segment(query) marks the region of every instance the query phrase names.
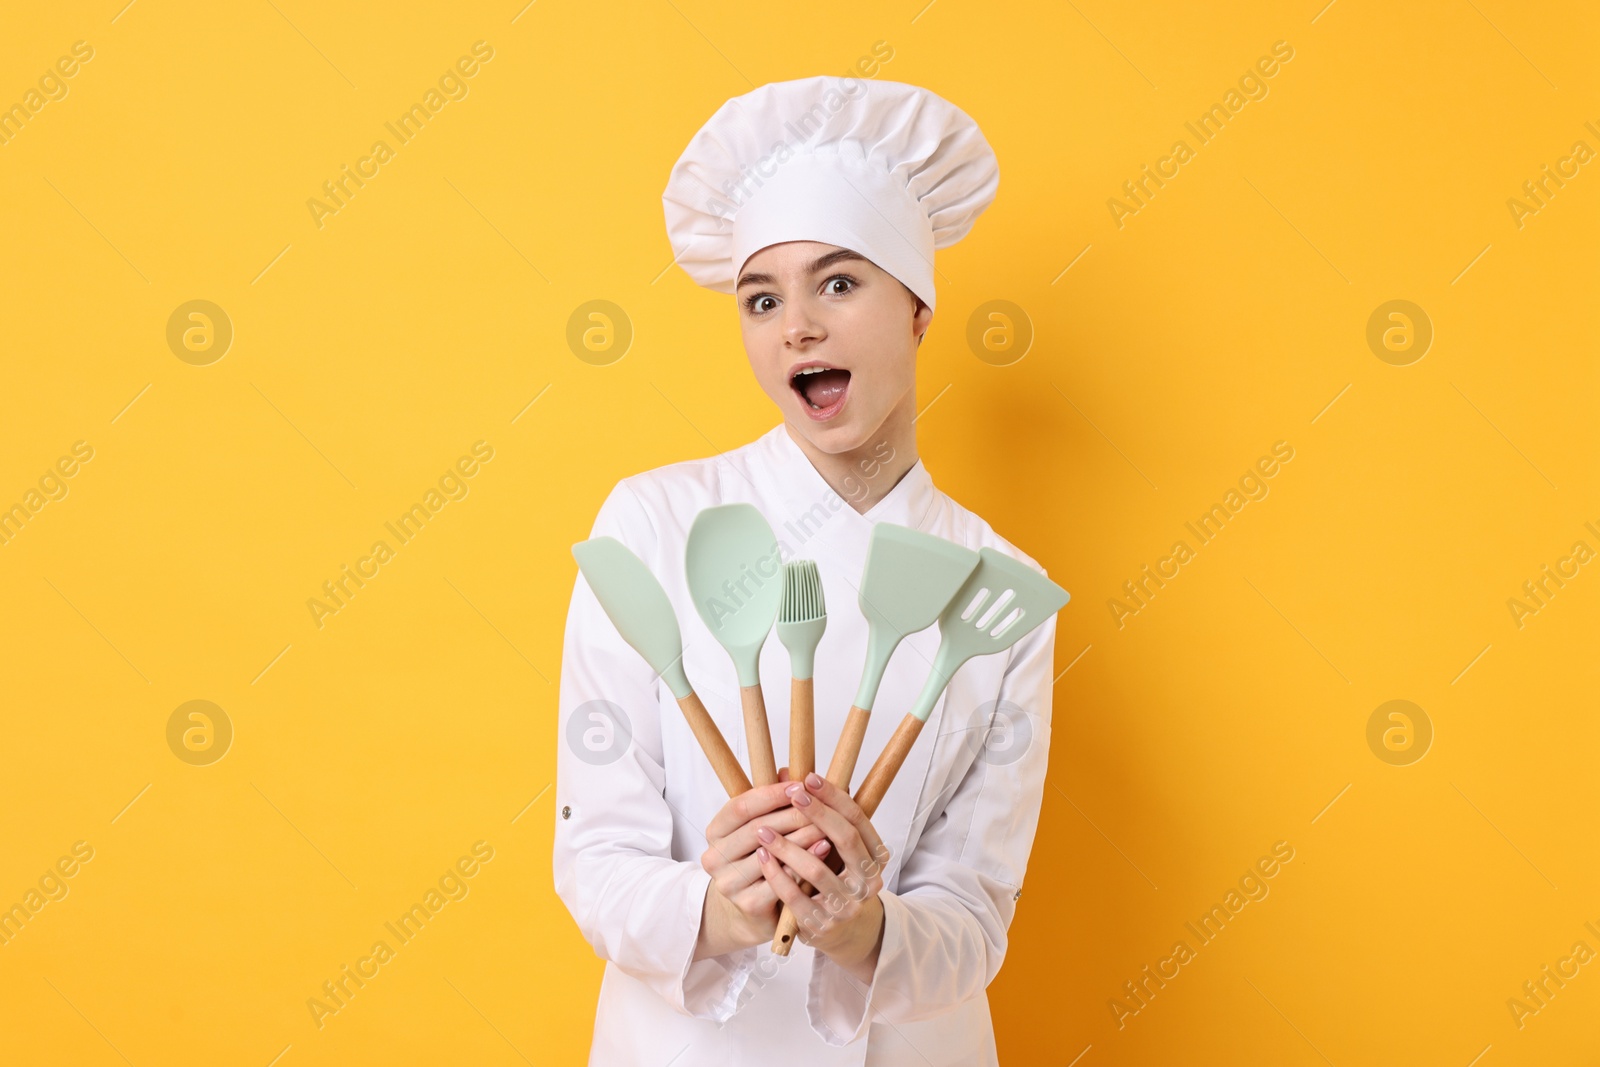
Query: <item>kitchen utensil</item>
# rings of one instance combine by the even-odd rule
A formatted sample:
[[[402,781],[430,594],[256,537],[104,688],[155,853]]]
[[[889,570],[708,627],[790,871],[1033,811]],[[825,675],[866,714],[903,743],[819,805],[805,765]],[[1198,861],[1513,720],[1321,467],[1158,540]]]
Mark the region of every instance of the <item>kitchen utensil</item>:
[[[906,527],[880,522],[873,527],[857,603],[869,624],[868,648],[859,688],[831,762],[827,779],[848,792],[873,703],[888,663],[899,643],[908,635],[930,627],[979,564],[979,554],[947,540]]]
[[[777,771],[759,676],[759,653],[773,626],[782,600],[783,582],[776,536],[762,514],[750,504],[739,503],[706,508],[699,512],[691,526],[686,545],[686,577],[695,607],[711,633],[733,658],[738,677],[752,778],[756,786],[777,782]]]
[[[875,698],[889,660],[901,640],[930,626],[979,564],[979,554],[950,541],[896,524],[880,522],[873,527],[857,603],[869,624],[868,646],[858,692],[836,745],[826,777],[834,785],[848,793]],[[798,918],[784,905],[771,947],[774,954],[787,955],[798,928]],[[804,778],[791,770],[791,779]]]
[[[789,736],[789,779],[798,782],[814,770],[814,655],[828,622],[818,567],[813,561],[796,560],[784,564],[783,595],[776,626],[776,635],[791,655],[791,690]]]
[[[791,660],[791,690],[789,732],[789,780],[798,782],[814,770],[814,697],[813,678],[815,651],[825,630],[827,619],[820,577],[814,562],[801,560],[784,563],[784,589],[776,629],[779,639],[789,651]],[[812,893],[810,884],[801,879],[799,886],[803,892]]]
[[[870,818],[907,757],[931,711],[957,669],[972,657],[1006,650],[1054,614],[1070,600],[1067,591],[1025,563],[986,546],[979,551],[980,563],[939,617],[941,643],[928,679],[913,709],[905,716],[854,797]]]
[[[751,784],[717,726],[690,685],[682,665],[683,646],[679,624],[665,590],[639,557],[614,538],[601,536],[573,545],[572,552],[592,591],[624,640],[636,650],[671,690],[700,745],[729,797],[750,790]]]

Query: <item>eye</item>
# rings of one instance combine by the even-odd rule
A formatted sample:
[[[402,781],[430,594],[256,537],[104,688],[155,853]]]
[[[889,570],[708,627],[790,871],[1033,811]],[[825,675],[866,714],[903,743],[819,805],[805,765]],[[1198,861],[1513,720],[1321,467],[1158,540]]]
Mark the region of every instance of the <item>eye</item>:
[[[828,295],[843,295],[855,287],[858,283],[852,276],[840,274],[829,278],[824,284],[824,293]],[[841,283],[847,287],[843,289],[837,289],[833,286]]]
[[[744,299],[743,304],[745,311],[754,314],[758,314],[771,308],[760,306],[764,301],[776,300],[770,293],[758,293]]]

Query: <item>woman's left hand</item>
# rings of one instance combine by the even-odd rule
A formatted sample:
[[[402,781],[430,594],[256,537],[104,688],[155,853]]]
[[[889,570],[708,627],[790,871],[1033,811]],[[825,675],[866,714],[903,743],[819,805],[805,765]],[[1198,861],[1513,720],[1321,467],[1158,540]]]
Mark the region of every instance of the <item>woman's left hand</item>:
[[[871,983],[881,943],[884,915],[879,893],[890,852],[861,808],[848,794],[813,772],[787,790],[794,808],[823,832],[843,861],[843,870],[836,874],[821,859],[792,842],[763,828],[757,835],[763,846],[756,851],[762,874],[780,899],[797,915],[801,940],[829,957],[867,985]],[[786,865],[818,890],[816,897],[807,896],[785,869]]]

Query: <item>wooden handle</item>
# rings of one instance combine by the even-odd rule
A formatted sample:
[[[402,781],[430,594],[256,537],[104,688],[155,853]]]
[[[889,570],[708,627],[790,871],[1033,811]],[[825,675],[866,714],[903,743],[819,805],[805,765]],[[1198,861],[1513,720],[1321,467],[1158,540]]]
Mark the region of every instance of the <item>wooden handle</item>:
[[[869,818],[873,815],[895,777],[907,758],[925,722],[908,713],[899,725],[855,795],[855,800]],[[775,955],[787,955],[791,949],[799,924],[798,919],[786,905],[781,913],[771,948]],[[867,712],[861,712],[863,732]],[[829,780],[838,785],[830,769]],[[852,718],[861,710],[852,707]],[[858,735],[855,743],[858,751],[861,739]],[[836,750],[835,763],[837,767],[839,754]],[[848,722],[845,733],[849,735],[850,727]],[[854,755],[849,759],[853,767]]]
[[[751,778],[756,786],[775,783],[778,779],[768,721],[762,691],[759,685],[741,687],[741,699],[747,743],[751,765]]]
[[[812,678],[792,678],[791,683],[791,704],[789,734],[789,776],[792,781],[799,781],[814,770],[815,762],[814,719],[814,691]]]
[[[852,705],[837,744],[826,777],[829,782],[848,793],[870,717],[869,711]]]
[[[829,782],[847,793],[859,755],[871,712],[852,705],[826,776]],[[787,956],[792,946],[799,928],[799,919],[786,903],[782,908],[771,948],[774,955]],[[802,885],[803,891],[810,892],[810,887]],[[791,778],[795,776],[791,765]]]
[[[776,931],[770,947],[774,955],[787,956],[794,944],[799,925],[798,917],[785,903],[780,913]],[[810,893],[812,888],[808,883],[803,882],[799,884],[803,892]]]
[[[868,817],[872,816],[911,751],[925,722],[908,714],[902,721],[864,780],[854,799]],[[800,924],[798,919],[786,905],[781,913],[771,948],[775,955],[788,955]],[[861,711],[861,728],[864,733],[866,713]],[[838,786],[831,769],[828,779]],[[861,709],[852,708],[852,720]],[[860,735],[855,739],[855,747],[859,751]],[[845,733],[850,734],[850,725],[847,721]],[[839,754],[836,750],[835,767],[839,762]],[[853,754],[849,759],[853,768]]]
[[[855,800],[869,818],[873,815],[895,777],[908,756],[925,722],[909,713],[901,722],[877,760],[869,771],[860,788],[855,795]]]
[[[752,785],[720,731],[696,694],[692,692],[678,701],[680,708],[727,794],[733,798],[751,789]],[[744,707],[747,732],[751,727],[752,722],[758,720],[770,778],[763,785],[777,780],[763,698],[758,686],[742,689],[741,694]],[[762,749],[757,747],[752,733],[752,760],[758,776],[763,773],[757,754]],[[780,954],[786,955],[798,924],[796,920],[786,936]],[[802,892],[811,893],[812,887],[803,880],[800,885]],[[780,930],[789,913],[786,908],[780,919]],[[806,680],[808,699],[811,687],[810,680]],[[778,951],[776,939],[773,951]]]
[[[691,729],[712,766],[720,782],[731,798],[751,789],[752,785],[720,731],[696,694],[691,692],[686,696],[679,699],[678,703]]]

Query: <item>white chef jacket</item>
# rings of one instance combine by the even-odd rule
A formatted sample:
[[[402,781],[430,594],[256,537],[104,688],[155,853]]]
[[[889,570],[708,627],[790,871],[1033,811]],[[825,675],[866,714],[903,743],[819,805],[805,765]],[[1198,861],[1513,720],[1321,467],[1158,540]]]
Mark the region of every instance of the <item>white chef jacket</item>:
[[[701,1067],[798,1064],[860,1067],[998,1064],[985,989],[1001,967],[1042,800],[1050,735],[1054,616],[1006,652],[977,657],[960,667],[872,821],[891,853],[881,894],[886,926],[870,990],[823,955],[797,942],[786,959],[762,945],[712,959],[692,961],[710,876],[700,865],[708,823],[727,798],[667,687],[620,637],[580,573],[569,606],[559,690],[558,771],[553,865],[556,890],[605,965],[595,1022],[590,1064]],[[976,549],[987,545],[1043,569],[933,485],[921,459],[864,515],[833,491],[780,424],[755,441],[719,456],[671,464],[621,480],[601,505],[591,536],[612,535],[635,552],[665,586],[684,634],[686,675],[743,765],[749,766],[734,664],[698,616],[686,584],[684,550],[690,525],[703,507],[738,502],[753,504],[779,537],[781,558],[817,561],[829,618],[815,661],[816,762],[825,770],[860,680],[869,629],[857,603],[872,525],[888,520]],[[852,787],[856,787],[918,695],[939,644],[937,626],[904,640],[882,679]],[[775,634],[760,654],[761,677],[778,764],[787,764],[790,662]]]

